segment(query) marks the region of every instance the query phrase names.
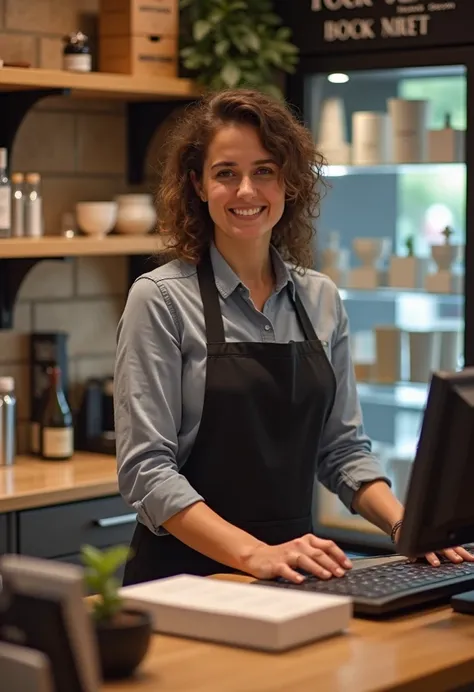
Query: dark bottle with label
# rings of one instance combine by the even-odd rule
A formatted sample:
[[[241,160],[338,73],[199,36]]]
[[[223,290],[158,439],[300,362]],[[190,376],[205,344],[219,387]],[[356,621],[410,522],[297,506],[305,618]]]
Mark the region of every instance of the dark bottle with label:
[[[41,416],[40,437],[40,456],[46,460],[66,460],[72,457],[74,450],[74,441],[73,418],[62,387],[61,369],[57,366],[48,368],[49,385],[43,400],[44,406]]]

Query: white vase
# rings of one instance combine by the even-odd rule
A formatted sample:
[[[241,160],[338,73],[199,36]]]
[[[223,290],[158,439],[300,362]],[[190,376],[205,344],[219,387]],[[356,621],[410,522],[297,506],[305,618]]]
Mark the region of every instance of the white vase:
[[[391,119],[392,129],[392,139],[393,161],[397,163],[416,163],[428,161],[428,138],[429,100],[412,100],[392,98],[388,100],[388,108]]]
[[[153,230],[157,216],[153,204],[153,199],[151,195],[145,194],[132,194],[128,195],[118,195],[116,199],[118,206],[116,228],[117,232],[124,234],[145,234]]]
[[[366,166],[382,164],[390,162],[392,158],[391,150],[390,123],[390,119],[389,114],[363,111],[353,112],[352,121],[352,163],[355,165]]]

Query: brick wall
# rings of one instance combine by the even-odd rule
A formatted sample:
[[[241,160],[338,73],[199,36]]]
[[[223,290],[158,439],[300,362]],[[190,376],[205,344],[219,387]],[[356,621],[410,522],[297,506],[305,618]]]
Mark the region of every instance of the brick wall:
[[[83,382],[89,377],[109,374],[113,370],[116,324],[123,307],[126,289],[126,260],[121,257],[79,258],[70,262],[40,262],[28,275],[21,288],[15,311],[13,331],[0,331],[0,375],[11,374],[16,378],[19,414],[19,447],[25,451],[29,401],[28,333],[33,330],[62,330],[69,333],[70,374],[72,405],[77,404]],[[76,201],[110,199],[116,194],[128,191],[125,175],[126,160],[124,107],[122,103],[87,101],[53,97],[40,102],[23,121],[11,155],[13,171],[39,171],[42,175],[46,234],[58,234],[62,212],[73,210]],[[94,35],[98,0],[0,0],[0,57],[6,61],[25,60],[44,68],[61,68],[61,37],[69,32],[80,29]]]

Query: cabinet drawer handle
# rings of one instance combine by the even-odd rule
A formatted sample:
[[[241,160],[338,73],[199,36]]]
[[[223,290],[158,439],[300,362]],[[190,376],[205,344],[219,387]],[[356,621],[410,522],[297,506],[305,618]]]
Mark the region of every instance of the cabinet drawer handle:
[[[97,525],[102,528],[106,528],[116,526],[133,523],[137,520],[137,516],[136,512],[131,514],[127,514],[97,519],[96,522]]]

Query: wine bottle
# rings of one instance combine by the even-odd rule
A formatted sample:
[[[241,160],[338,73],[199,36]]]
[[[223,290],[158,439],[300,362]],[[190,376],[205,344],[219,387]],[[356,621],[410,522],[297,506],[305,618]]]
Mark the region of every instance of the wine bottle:
[[[74,453],[74,435],[72,414],[62,387],[61,369],[57,366],[48,368],[49,385],[44,400],[44,408],[41,415],[40,450],[41,457],[46,460],[68,460]]]

